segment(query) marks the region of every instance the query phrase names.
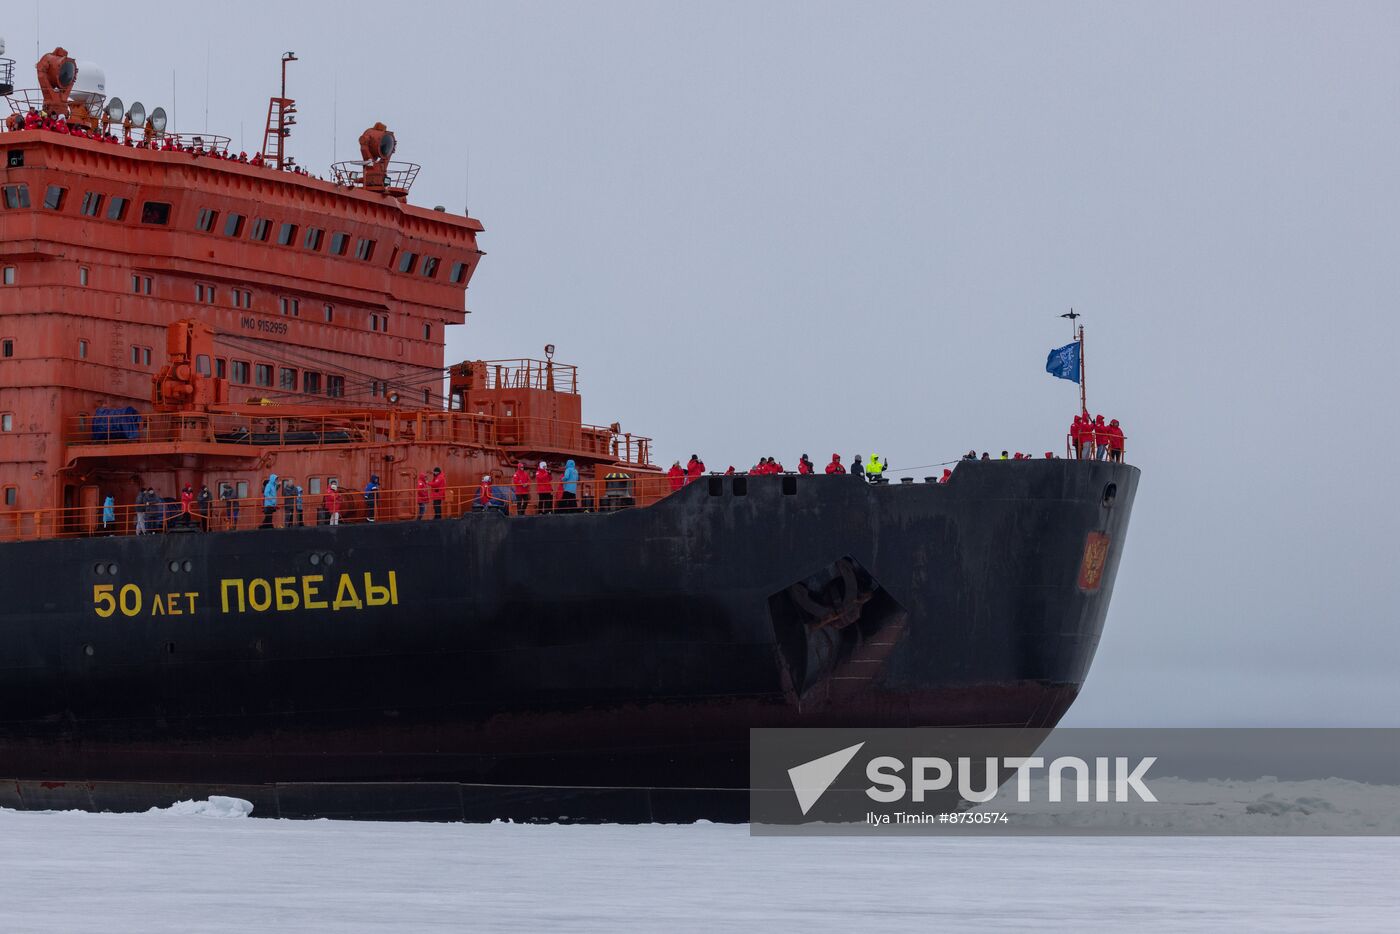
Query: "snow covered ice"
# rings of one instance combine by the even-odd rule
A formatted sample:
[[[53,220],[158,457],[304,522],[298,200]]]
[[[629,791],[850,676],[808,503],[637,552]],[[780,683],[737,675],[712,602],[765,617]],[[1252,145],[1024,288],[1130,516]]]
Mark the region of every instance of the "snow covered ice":
[[[0,812],[0,932],[118,933],[123,932],[368,932],[476,931],[539,932],[860,931],[1006,930],[1063,931],[1394,931],[1400,911],[1400,838],[884,838],[860,837],[752,838],[743,825],[553,826],[386,823],[241,819],[237,799],[209,800],[135,815]]]

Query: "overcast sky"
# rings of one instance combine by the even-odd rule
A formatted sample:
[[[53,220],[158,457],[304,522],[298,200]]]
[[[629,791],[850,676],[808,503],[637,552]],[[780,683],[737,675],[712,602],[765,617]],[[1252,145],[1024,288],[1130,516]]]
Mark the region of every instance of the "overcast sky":
[[[1086,316],[1090,409],[1122,420],[1143,477],[1103,644],[1070,724],[1400,725],[1400,513],[1396,357],[1400,342],[1400,7],[1392,3],[535,3],[47,4],[36,38],[105,67],[109,93],[174,110],[174,129],[221,131],[255,151],[283,50],[298,52],[289,83],[301,111],[291,150],[312,171],[351,155],[360,129],[381,118],[399,135],[401,157],[424,164],[412,201],[461,211],[468,192],[487,255],[469,293],[470,321],[448,340],[451,359],[537,355],[547,341],[580,367],[586,419],[655,436],[663,464],[698,451],[711,467],[880,450],[896,469],[945,461],[968,449],[1057,450],[1077,403],[1075,386],[1043,373],[1046,352],[1070,336],[1059,314],[1072,306]],[[23,85],[33,79],[37,9],[10,3],[1,26]]]

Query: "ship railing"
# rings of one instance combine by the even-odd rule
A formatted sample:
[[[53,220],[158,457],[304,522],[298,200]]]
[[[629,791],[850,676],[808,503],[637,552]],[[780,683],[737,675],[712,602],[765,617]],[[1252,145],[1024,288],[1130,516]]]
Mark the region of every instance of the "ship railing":
[[[386,164],[383,189],[407,193],[416,179],[421,169],[419,164],[407,162],[391,161]],[[344,186],[375,189],[365,183],[365,163],[361,161],[341,161],[331,164],[332,181]]]
[[[651,439],[619,430],[614,427],[573,423],[551,418],[497,415],[494,419],[497,443],[511,453],[538,451],[566,456],[573,455],[589,459],[605,459],[639,468],[650,466]]]
[[[481,361],[465,365],[469,367],[485,366],[484,381],[477,387],[489,390],[516,389],[546,390],[577,395],[577,366],[527,358]]]
[[[434,410],[390,410],[278,416],[270,409],[268,415],[189,413],[138,413],[133,410],[108,410],[69,418],[63,436],[70,448],[164,444],[199,444],[241,447],[294,447],[385,443],[444,442],[486,448],[502,447],[512,454],[535,452],[594,460],[608,460],[642,469],[650,465],[651,439],[618,430],[615,426],[595,426],[539,417],[515,417]]]
[[[92,414],[83,414],[69,419],[64,434],[65,442],[70,446],[195,443],[249,447],[328,445],[372,442],[378,439],[375,414],[367,412],[331,413],[324,415],[266,415],[187,413],[141,413],[114,410]]]
[[[1126,435],[1119,438],[1120,445],[1116,451],[1109,449],[1106,444],[1103,455],[1099,456],[1098,443],[1092,444],[1092,452],[1089,457],[1084,457],[1082,451],[1076,448],[1072,434],[1067,432],[1065,439],[1065,445],[1066,457],[1070,459],[1094,459],[1127,462],[1126,453]]]
[[[178,497],[163,496],[160,502],[141,507],[129,502],[106,504],[95,500],[74,507],[0,511],[0,541],[134,535],[143,527],[148,534],[173,534],[212,531],[246,531],[330,524],[328,481],[315,491],[302,490],[300,507],[280,482],[270,510],[265,495],[256,491],[240,498],[230,483],[210,489],[211,500],[205,504],[196,497],[186,510]],[[763,477],[707,475],[689,480],[677,480],[651,472],[643,474],[607,465],[587,468],[576,483],[573,498],[567,497],[557,463],[551,475],[548,504],[542,500],[534,469],[529,470],[528,497],[517,498],[512,474],[494,476],[486,505],[481,504],[481,485],[446,486],[441,501],[444,521],[487,510],[524,518],[551,515],[601,516],[628,509],[648,507],[696,482],[702,484],[709,495],[716,496],[757,483],[793,484],[819,479],[789,474]],[[413,521],[433,521],[436,513],[430,491],[424,496],[415,483],[379,489],[372,496],[375,525]],[[372,505],[362,489],[341,482],[339,525],[368,524]]]

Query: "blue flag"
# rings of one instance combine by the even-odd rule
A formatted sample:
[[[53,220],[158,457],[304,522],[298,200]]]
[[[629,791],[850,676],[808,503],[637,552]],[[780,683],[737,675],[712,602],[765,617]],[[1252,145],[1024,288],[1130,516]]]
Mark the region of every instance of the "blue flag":
[[[1077,341],[1053,350],[1048,355],[1046,366],[1046,371],[1056,377],[1076,382],[1080,381],[1080,345]]]

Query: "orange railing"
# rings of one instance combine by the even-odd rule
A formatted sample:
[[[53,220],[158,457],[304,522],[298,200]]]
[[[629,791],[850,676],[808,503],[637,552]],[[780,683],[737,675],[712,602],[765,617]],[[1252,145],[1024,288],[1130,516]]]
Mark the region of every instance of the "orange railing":
[[[67,420],[63,439],[72,448],[182,443],[237,447],[303,447],[411,442],[440,442],[525,452],[537,452],[616,462],[643,468],[649,464],[651,439],[601,426],[573,424],[547,418],[494,416],[455,412],[386,410],[306,415],[267,415],[179,413],[81,415]]]
[[[1118,450],[1113,450],[1107,447],[1107,442],[1103,442],[1105,449],[1101,458],[1098,452],[1099,443],[1097,439],[1093,442],[1086,441],[1083,443],[1090,446],[1090,453],[1086,457],[1075,445],[1071,434],[1067,432],[1065,440],[1066,457],[1073,459],[1101,459],[1111,461],[1126,462],[1126,436],[1118,437],[1119,445]]]

